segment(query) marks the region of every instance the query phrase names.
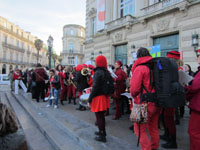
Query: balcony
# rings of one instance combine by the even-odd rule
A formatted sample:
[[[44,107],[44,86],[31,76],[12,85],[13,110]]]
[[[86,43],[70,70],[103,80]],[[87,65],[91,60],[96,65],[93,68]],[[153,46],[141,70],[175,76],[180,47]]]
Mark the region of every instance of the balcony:
[[[130,15],[127,15],[123,17],[112,21],[108,23],[106,23],[105,28],[108,32],[114,30],[124,27],[128,27],[136,20],[135,17],[134,17]]]
[[[62,54],[75,55],[84,55],[84,54],[77,50],[63,50]]]
[[[169,8],[166,10],[178,8],[178,4],[185,1],[186,3],[186,0],[162,0],[162,1],[149,6],[141,9],[143,15],[148,15],[158,11],[163,10],[167,8]]]
[[[5,43],[7,42],[2,42],[3,47],[7,48],[20,52],[24,53],[25,51],[25,49],[17,47],[17,46],[11,44]]]

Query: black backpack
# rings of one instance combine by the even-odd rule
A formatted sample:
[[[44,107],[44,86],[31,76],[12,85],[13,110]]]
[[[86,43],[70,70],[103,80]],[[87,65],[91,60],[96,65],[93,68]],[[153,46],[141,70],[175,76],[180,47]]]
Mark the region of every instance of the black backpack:
[[[114,92],[115,91],[114,86],[113,79],[110,73],[106,70],[104,72],[104,81],[105,79],[103,91],[105,91],[103,93],[107,95],[112,95]]]
[[[141,101],[148,101],[155,102],[157,106],[165,108],[171,108],[180,107],[185,105],[185,92],[184,87],[180,84],[178,78],[179,80],[178,71],[178,67],[177,63],[173,60],[163,57],[156,57],[158,58],[153,58],[152,63],[150,69],[153,70],[153,88],[154,86],[156,92],[155,93],[151,93],[151,91],[147,91],[145,87],[143,86],[141,87],[145,89],[147,93],[145,94],[141,94]],[[151,75],[150,73],[150,77],[151,79]]]

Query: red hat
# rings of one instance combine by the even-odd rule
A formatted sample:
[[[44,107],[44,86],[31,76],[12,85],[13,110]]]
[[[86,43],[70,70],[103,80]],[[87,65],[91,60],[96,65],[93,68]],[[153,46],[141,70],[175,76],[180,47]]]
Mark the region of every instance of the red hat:
[[[200,47],[197,51],[197,56],[200,56]]]
[[[116,64],[120,65],[120,67],[123,65],[121,61],[117,61],[114,63],[118,63]]]
[[[96,68],[92,65],[90,64],[89,63],[88,68],[92,69]]]
[[[85,64],[83,64],[81,65],[85,68],[89,67]]]
[[[96,56],[96,63],[97,67],[102,67],[107,68],[107,60],[105,56],[101,55],[100,54],[97,58]]]
[[[180,59],[180,52],[176,51],[170,51],[168,52],[167,53],[167,58],[171,58]]]
[[[81,71],[83,68],[83,66],[79,64],[78,66],[77,64],[76,71]]]

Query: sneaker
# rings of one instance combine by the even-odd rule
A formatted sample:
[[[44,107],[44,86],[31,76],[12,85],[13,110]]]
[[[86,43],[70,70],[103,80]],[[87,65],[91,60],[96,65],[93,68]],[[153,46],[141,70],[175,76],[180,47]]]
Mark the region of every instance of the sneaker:
[[[57,105],[54,105],[54,109],[57,109]]]
[[[48,104],[46,106],[47,108],[51,106],[52,105]]]

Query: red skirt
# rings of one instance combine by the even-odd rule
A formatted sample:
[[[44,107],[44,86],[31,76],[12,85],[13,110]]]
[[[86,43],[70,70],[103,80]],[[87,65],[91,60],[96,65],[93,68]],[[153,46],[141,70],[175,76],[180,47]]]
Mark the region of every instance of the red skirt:
[[[98,96],[97,96],[92,99],[92,103],[90,105],[92,113],[93,112],[106,111],[110,106],[110,97],[105,95],[100,95]]]

